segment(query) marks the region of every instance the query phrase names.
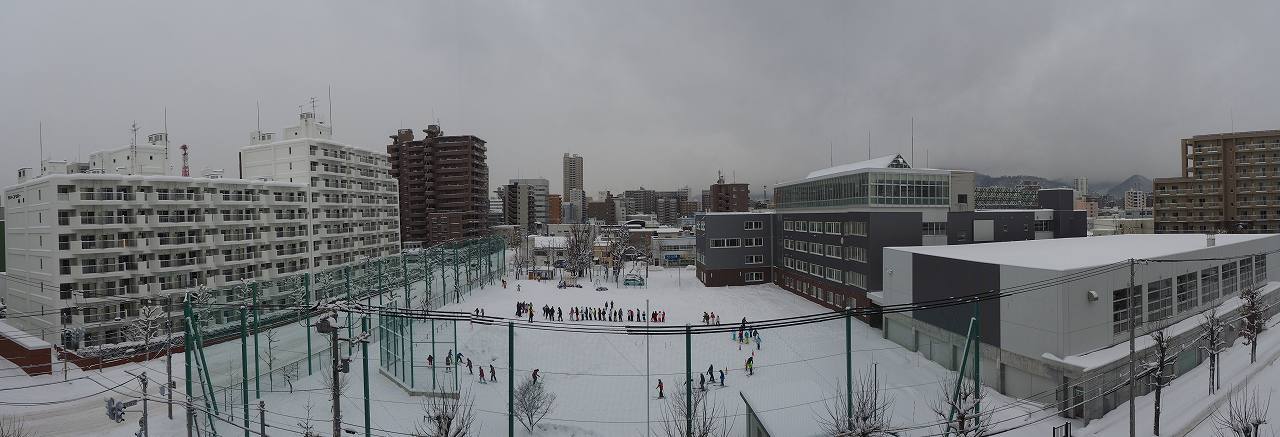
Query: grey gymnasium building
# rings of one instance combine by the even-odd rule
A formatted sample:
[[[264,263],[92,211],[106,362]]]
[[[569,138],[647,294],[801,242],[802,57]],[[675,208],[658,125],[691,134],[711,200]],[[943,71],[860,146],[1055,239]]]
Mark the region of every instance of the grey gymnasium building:
[[[883,289],[883,248],[899,246],[931,246],[1086,236],[1086,212],[1073,210],[1073,194],[1071,189],[1039,190],[1039,209],[999,210],[974,210],[974,173],[966,171],[914,168],[899,154],[815,171],[803,179],[778,185],[774,191],[776,210],[740,213],[710,213],[697,216],[697,277],[707,286],[743,285],[770,281],[792,292],[833,309],[847,306],[868,307],[876,305],[868,295]],[[881,320],[874,318],[866,321],[878,327]]]

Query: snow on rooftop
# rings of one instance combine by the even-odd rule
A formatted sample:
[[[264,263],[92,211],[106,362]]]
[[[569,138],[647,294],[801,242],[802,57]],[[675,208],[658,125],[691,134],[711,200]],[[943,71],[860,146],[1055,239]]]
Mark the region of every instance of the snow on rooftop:
[[[1170,257],[1206,248],[1206,236],[1202,234],[1130,234],[1122,235],[1050,239],[939,246],[899,247],[887,248],[906,252],[979,262],[1053,270],[1064,270],[1093,267],[1127,260]],[[1216,247],[1224,246],[1269,238],[1274,238],[1280,245],[1280,235],[1270,234],[1217,234]]]
[[[535,235],[530,237],[533,243],[531,243],[534,248],[562,248],[567,247],[568,238],[564,236],[541,236]]]
[[[814,380],[795,378],[782,381],[771,381],[764,384],[738,385],[741,389],[740,394],[750,405],[759,421],[771,435],[779,435],[803,437],[823,435],[823,429],[816,419],[826,408],[825,402],[797,402],[797,400],[834,396],[833,389],[821,387]]]
[[[29,334],[10,325],[3,321],[0,321],[0,335],[5,337],[19,345],[29,350],[44,349],[51,348],[52,345],[36,336]]]
[[[894,155],[888,155],[868,160],[840,165],[814,171],[809,173],[805,178],[813,178],[831,175],[856,170],[872,168],[889,168],[895,161],[899,161],[901,165],[909,165],[901,155],[896,154]]]

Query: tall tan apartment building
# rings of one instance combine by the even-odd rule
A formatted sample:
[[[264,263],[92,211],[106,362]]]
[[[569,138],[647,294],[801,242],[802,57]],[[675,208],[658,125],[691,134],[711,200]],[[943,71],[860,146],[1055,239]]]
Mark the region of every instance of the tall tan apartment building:
[[[1155,228],[1156,233],[1196,233],[1219,232],[1242,233],[1267,233],[1280,232],[1280,130],[1269,130],[1199,135],[1181,140],[1181,177],[1155,179],[1153,196]]]
[[[439,125],[431,125],[424,131],[426,138],[415,139],[412,129],[400,129],[387,147],[392,176],[398,180],[401,239],[406,242],[420,242],[425,246],[452,240],[477,237],[488,233],[488,168],[486,162],[486,141],[472,135],[446,136]]]

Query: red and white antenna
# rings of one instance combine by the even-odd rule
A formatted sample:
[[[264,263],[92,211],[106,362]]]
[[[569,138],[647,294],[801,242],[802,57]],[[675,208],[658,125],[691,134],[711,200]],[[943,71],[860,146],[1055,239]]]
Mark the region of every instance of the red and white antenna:
[[[182,163],[181,176],[186,177],[190,176],[189,172],[188,151],[188,145],[184,144],[180,146],[182,156]]]

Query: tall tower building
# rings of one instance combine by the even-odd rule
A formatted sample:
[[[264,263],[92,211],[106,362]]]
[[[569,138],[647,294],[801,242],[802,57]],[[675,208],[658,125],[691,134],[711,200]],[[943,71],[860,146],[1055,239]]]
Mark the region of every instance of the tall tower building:
[[[566,197],[570,197],[570,193],[576,190],[584,190],[583,179],[583,158],[576,154],[571,155],[566,152],[563,156],[563,189],[562,194]]]
[[[1086,177],[1078,177],[1074,179],[1075,199],[1082,199],[1089,194],[1088,191],[1088,183]]]
[[[415,139],[412,129],[401,129],[391,138],[393,143],[387,146],[392,174],[399,183],[402,240],[430,245],[451,240],[471,238],[487,234],[490,205],[488,197],[488,170],[486,162],[486,141],[471,135],[444,136],[440,125],[431,125],[424,131],[426,138]]]

